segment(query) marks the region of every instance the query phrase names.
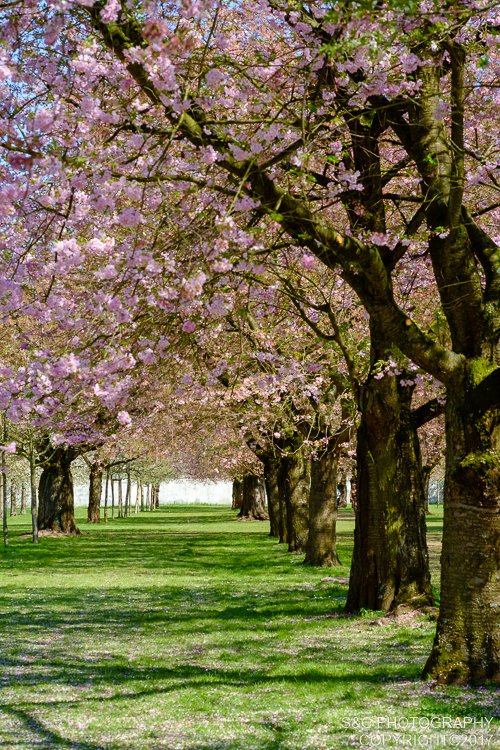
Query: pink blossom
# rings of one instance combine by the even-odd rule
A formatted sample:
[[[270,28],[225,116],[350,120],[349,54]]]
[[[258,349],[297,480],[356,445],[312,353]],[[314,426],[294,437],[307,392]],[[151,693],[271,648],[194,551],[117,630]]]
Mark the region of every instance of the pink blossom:
[[[101,19],[103,23],[112,23],[117,21],[119,13],[121,9],[120,2],[117,0],[108,0],[105,6],[101,11]]]
[[[315,264],[315,260],[314,256],[310,255],[303,255],[301,259],[302,267],[305,269],[309,269],[313,268]]]
[[[218,69],[214,68],[209,71],[206,76],[206,81],[208,85],[212,88],[214,88],[218,86],[224,78],[224,76]]]
[[[192,333],[196,329],[196,325],[193,321],[189,320],[185,321],[182,327],[182,330],[187,333]]]
[[[211,145],[206,148],[201,150],[201,161],[204,163],[209,165],[215,163],[220,157],[219,152],[215,151]]]
[[[100,279],[111,279],[117,276],[118,272],[116,268],[112,264],[108,264],[100,271],[95,273],[95,276]]]
[[[132,421],[131,417],[127,411],[120,411],[117,416],[118,422],[123,426],[129,425]]]
[[[145,352],[140,352],[137,356],[137,358],[146,364],[154,364],[156,361],[156,357],[153,351],[149,348],[144,351]]]
[[[3,446],[2,444],[0,447],[0,451],[3,451],[8,454],[15,454],[16,452],[16,442],[11,442]]]
[[[118,217],[119,223],[123,226],[130,227],[134,227],[138,225],[142,221],[142,217],[139,211],[131,208],[127,208],[120,213]]]
[[[275,439],[279,439],[281,436],[280,432],[274,432],[274,437]]]

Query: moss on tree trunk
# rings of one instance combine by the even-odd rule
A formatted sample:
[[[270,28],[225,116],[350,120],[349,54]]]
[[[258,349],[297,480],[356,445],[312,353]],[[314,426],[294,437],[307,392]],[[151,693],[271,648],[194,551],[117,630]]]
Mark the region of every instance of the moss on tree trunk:
[[[278,477],[280,460],[272,455],[265,455],[261,457],[264,466],[264,475],[267,498],[268,511],[270,522],[270,536],[280,538],[280,503]]]
[[[470,401],[465,392],[448,393],[446,411],[446,470],[444,490],[444,518],[441,563],[441,596],[440,611],[434,645],[424,670],[424,676],[430,676],[442,683],[461,684],[468,681],[483,682],[489,680],[500,683],[500,419],[496,409],[478,417],[471,415]]]
[[[346,610],[352,612],[362,608],[387,611],[404,602],[414,606],[433,603],[430,580],[426,539],[425,506],[421,460],[417,432],[412,420],[410,408],[411,396],[409,389],[399,389],[395,377],[385,377],[380,380],[372,379],[363,394],[364,407],[357,435],[357,492],[354,548]]]
[[[328,567],[340,564],[337,553],[336,546],[337,498],[337,474],[338,458],[331,452],[325,452],[322,456],[311,462],[311,481],[309,497],[309,526],[305,563],[311,565],[321,567]]]
[[[286,506],[286,521],[288,548],[288,552],[305,552],[307,544],[309,523],[309,508],[310,470],[311,461],[305,454],[303,447],[286,456],[283,460],[285,470],[284,483],[284,499]]]

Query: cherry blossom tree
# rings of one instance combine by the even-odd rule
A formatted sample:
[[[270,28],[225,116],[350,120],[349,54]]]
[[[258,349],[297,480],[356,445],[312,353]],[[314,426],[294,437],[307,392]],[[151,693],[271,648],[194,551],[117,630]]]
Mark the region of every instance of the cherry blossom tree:
[[[240,264],[255,268],[262,264],[262,241],[282,238],[344,278],[370,316],[371,370],[358,398],[363,411],[358,441],[360,511],[356,546],[363,553],[368,530],[362,497],[378,508],[384,481],[409,483],[420,497],[415,425],[407,421],[409,388],[397,373],[377,379],[377,361],[392,369],[389,350],[394,348],[445,386],[447,455],[441,609],[436,641],[425,672],[449,683],[500,676],[497,603],[499,558],[498,381],[500,260],[495,232],[498,198],[494,99],[497,85],[498,25],[494,10],[478,2],[372,5],[259,3],[128,6],[112,1],[53,8],[10,5],[4,22],[2,144],[6,154],[2,197],[8,219],[5,233],[4,310],[67,324],[68,357],[99,342],[108,366],[133,350],[150,359],[163,334],[157,310],[184,316],[184,333],[195,332],[200,291],[210,273],[223,274]],[[435,289],[451,341],[442,345],[429,330],[429,315],[413,307],[411,294],[400,296],[396,277],[405,266],[408,276]],[[67,314],[75,298],[83,310],[86,299],[100,323],[98,339],[78,335],[78,319]],[[84,285],[69,299],[60,280],[87,261],[95,295]],[[10,382],[3,390],[12,415],[27,402]],[[193,248],[189,265],[171,271],[174,251]],[[378,475],[375,485],[366,472],[376,447]],[[127,341],[122,327],[141,321],[137,335]],[[411,467],[406,478],[394,472],[398,459]],[[106,386],[116,406],[116,383],[106,373]],[[123,284],[118,293],[108,293],[121,273]],[[223,295],[214,289],[213,305],[223,305]],[[390,587],[376,594],[384,601],[392,596]],[[376,434],[380,419],[391,431]],[[63,360],[62,368],[74,368],[74,359]]]

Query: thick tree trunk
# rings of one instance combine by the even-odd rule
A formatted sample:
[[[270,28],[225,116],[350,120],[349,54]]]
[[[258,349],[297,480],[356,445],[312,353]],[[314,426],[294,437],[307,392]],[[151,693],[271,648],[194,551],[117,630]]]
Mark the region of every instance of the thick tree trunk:
[[[398,389],[395,377],[386,377],[379,380],[372,380],[364,390],[365,405],[357,435],[357,504],[354,546],[346,611],[352,612],[362,608],[373,610],[388,610],[402,603],[418,606],[433,603],[430,581],[426,540],[425,509],[420,453],[417,432],[413,424],[410,411],[411,391]]]
[[[103,469],[96,463],[92,463],[90,471],[89,499],[88,508],[88,523],[100,523],[100,507],[102,491],[102,481]]]
[[[287,468],[285,460],[281,459],[278,471],[279,510],[279,544],[283,543],[288,544],[288,534],[287,511],[289,503],[287,496],[288,491],[287,472]]]
[[[441,559],[441,595],[440,612],[433,649],[424,670],[424,675],[435,677],[440,683],[461,684],[470,680],[481,682],[487,679],[500,683],[500,421],[495,409],[483,416],[471,416],[471,406],[466,392],[458,394],[448,393],[446,411],[446,470],[444,492],[444,510],[443,543]]]
[[[136,490],[135,513],[136,514],[140,513],[139,512],[140,502],[140,484],[138,480],[137,479]]]
[[[243,501],[243,482],[238,479],[234,479],[232,489],[232,509],[241,509]]]
[[[160,485],[156,485],[155,488],[155,508],[159,508],[160,503],[159,498],[160,489]]]
[[[309,495],[309,530],[306,551],[305,564],[321,567],[328,567],[340,564],[336,548],[337,492],[337,470],[338,460],[333,452],[327,452],[318,459],[311,462],[311,483]]]
[[[11,492],[10,515],[11,517],[17,515],[17,487],[15,481],[11,481]]]
[[[21,487],[21,505],[20,512],[21,516],[26,514],[26,487],[24,483],[23,483]]]
[[[243,503],[237,518],[256,520],[269,520],[265,502],[265,487],[263,478],[254,474],[246,473],[243,479]]]
[[[53,452],[48,463],[45,464],[40,480],[39,489],[38,530],[61,530],[64,534],[77,535],[81,533],[76,525],[74,514],[74,505],[73,482],[70,468],[74,455],[70,449],[58,447]]]
[[[141,503],[141,512],[144,512],[145,508],[144,503],[144,489],[142,481],[140,483]]]
[[[304,455],[304,450],[301,448],[282,459],[285,466],[285,496],[288,551],[302,553],[306,550],[308,536],[309,514],[310,469],[311,463],[310,459]]]
[[[264,467],[264,475],[267,498],[267,503],[270,522],[270,536],[280,538],[280,503],[278,479],[279,468],[280,460],[274,456],[268,455],[261,457]]]

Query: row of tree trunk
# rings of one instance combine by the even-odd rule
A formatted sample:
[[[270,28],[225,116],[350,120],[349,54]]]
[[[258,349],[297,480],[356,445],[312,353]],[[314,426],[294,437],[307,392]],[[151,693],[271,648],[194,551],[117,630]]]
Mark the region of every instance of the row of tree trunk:
[[[25,515],[27,512],[27,500],[26,485],[22,482],[20,489],[20,495],[21,503],[19,509],[17,501],[18,497],[18,491],[19,489],[18,484],[14,479],[10,483],[10,516],[15,517],[19,511],[19,515]],[[8,496],[5,496],[5,502],[8,506]]]
[[[426,539],[426,522],[425,472],[422,467],[417,430],[424,418],[411,410],[411,389],[400,388],[395,378],[372,379],[361,395],[362,407],[357,436],[357,480],[352,489],[353,509],[355,513],[355,539],[346,609],[350,613],[360,609],[389,610],[403,603],[416,607],[433,604]],[[270,519],[271,535],[287,545],[289,552],[305,553],[305,563],[316,566],[333,566],[339,564],[336,541],[338,449],[335,443],[312,461],[301,446],[279,457],[274,452],[256,451],[264,466],[264,479],[250,474],[234,485],[233,506],[240,508],[240,518]],[[346,506],[346,489],[344,481],[340,494],[342,506]],[[264,483],[268,499],[267,512],[264,497]]]
[[[59,447],[54,449],[49,459],[45,462],[38,488],[38,529],[60,531],[71,536],[80,534],[74,515],[74,493],[71,464],[76,455],[72,448]],[[132,499],[132,486],[130,474],[128,474],[124,494],[122,480],[115,481],[108,471],[105,486],[104,521],[108,522],[108,514],[111,509],[111,520],[115,519],[115,509],[118,518],[130,516],[134,513],[159,507],[159,485],[137,483],[136,497]],[[101,523],[101,504],[104,468],[94,461],[90,466],[89,498],[87,519],[88,523]],[[118,489],[115,499],[115,485]],[[109,500],[111,500],[111,507],[109,510]]]

